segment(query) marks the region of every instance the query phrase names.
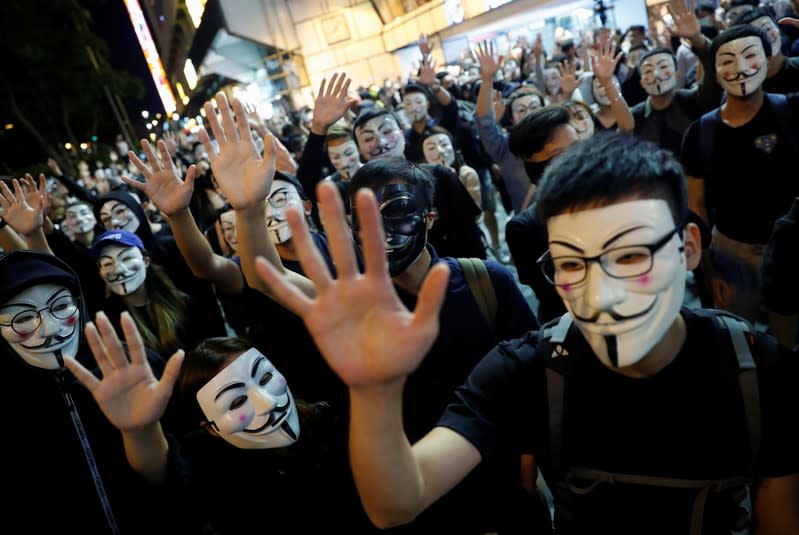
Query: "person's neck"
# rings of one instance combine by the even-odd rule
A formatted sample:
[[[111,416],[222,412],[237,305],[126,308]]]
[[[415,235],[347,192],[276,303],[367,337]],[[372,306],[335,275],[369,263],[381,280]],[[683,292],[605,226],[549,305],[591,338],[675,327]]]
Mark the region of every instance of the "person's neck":
[[[429,116],[425,115],[423,118],[418,121],[414,121],[412,124],[412,127],[417,133],[422,134],[427,127],[428,120]]]
[[[289,238],[287,241],[279,244],[274,244],[279,256],[282,260],[295,261],[299,261],[299,256],[294,245],[293,239]]]
[[[613,371],[630,378],[640,379],[654,376],[674,361],[681,350],[687,337],[687,330],[685,322],[681,314],[679,314],[660,342],[644,357],[639,361],[633,365],[622,368],[616,368]]]
[[[407,292],[416,295],[419,291],[432,263],[432,258],[426,246],[420,255],[406,270],[392,279],[395,285],[401,288]]]
[[[657,110],[662,110],[666,109],[670,106],[674,99],[676,92],[675,88],[667,92],[660,95],[649,95],[650,103],[652,109]]]
[[[762,88],[758,88],[756,91],[747,97],[737,97],[729,95],[726,101],[721,107],[721,119],[729,127],[735,128],[745,124],[752,120],[761,108],[763,103],[763,93]]]
[[[610,106],[600,106],[598,111],[597,116],[602,124],[605,128],[609,128],[616,124],[616,119]]]
[[[92,230],[86,233],[77,233],[75,236],[75,240],[80,242],[86,246],[90,248],[92,246],[94,239],[94,231]]]
[[[785,61],[785,57],[780,50],[769,59],[767,73],[766,78],[768,79],[772,77],[782,70]]]
[[[148,301],[146,291],[145,284],[142,284],[137,290],[133,292],[122,297],[126,305],[134,307],[141,307],[146,305]]]

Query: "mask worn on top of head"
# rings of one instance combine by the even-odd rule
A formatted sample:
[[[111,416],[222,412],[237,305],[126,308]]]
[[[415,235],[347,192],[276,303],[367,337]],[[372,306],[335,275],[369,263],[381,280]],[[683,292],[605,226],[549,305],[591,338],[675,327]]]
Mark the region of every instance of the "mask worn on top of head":
[[[611,369],[634,365],[644,358],[663,338],[675,320],[683,303],[685,287],[686,263],[680,231],[675,225],[668,203],[661,199],[640,199],[553,216],[548,219],[547,226],[556,288],[572,318],[600,361]],[[574,268],[580,264],[579,258],[596,258],[583,269]],[[661,246],[652,254],[647,247],[659,242]],[[578,281],[569,284],[569,278]]]
[[[286,210],[293,205],[302,205],[302,200],[294,184],[285,180],[275,179],[266,204],[266,217],[268,233],[274,244],[281,244],[287,242],[292,236],[291,230],[286,219]]]
[[[80,339],[80,311],[79,300],[62,284],[41,283],[30,287],[17,294],[0,306],[0,333],[2,337],[24,362],[32,366],[43,369],[56,370],[62,368],[64,359],[77,357]]]
[[[644,89],[649,95],[658,96],[668,92],[675,88],[677,82],[675,68],[674,59],[671,54],[663,53],[661,54],[654,54],[646,58],[640,66],[641,76],[641,82]]]
[[[725,43],[718,48],[715,59],[716,71],[720,85],[730,95],[738,97],[746,97],[759,89],[767,75],[767,59],[761,39],[756,36],[746,36]]]
[[[298,440],[300,432],[299,419],[294,399],[284,377],[266,357],[254,347],[243,353],[220,371],[198,391],[196,397],[199,405],[208,422],[214,427],[222,439],[240,449],[263,449],[289,446]]]
[[[418,188],[412,184],[386,184],[377,193],[378,207],[381,213],[385,235],[384,246],[386,250],[390,275],[394,277],[404,272],[424,251],[426,243],[427,217],[427,209],[423,206]],[[357,239],[360,226],[357,213],[353,211],[353,230]]]

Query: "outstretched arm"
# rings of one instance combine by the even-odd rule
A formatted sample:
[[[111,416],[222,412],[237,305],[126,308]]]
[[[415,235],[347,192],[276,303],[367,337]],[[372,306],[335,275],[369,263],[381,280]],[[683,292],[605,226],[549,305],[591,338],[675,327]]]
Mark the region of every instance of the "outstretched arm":
[[[208,134],[204,128],[200,130],[200,139],[208,153],[213,173],[220,187],[236,213],[238,244],[242,270],[248,284],[273,299],[277,298],[270,288],[255,274],[254,263],[256,256],[264,256],[280,271],[309,295],[313,295],[315,288],[305,277],[284,268],[279,255],[267,232],[265,210],[265,203],[270,191],[275,171],[275,152],[272,135],[265,138],[263,156],[258,154],[250,133],[243,105],[238,99],[233,99],[233,111],[224,93],[218,93],[216,99],[219,116],[210,103],[205,103],[206,119],[214,134],[218,147],[218,151],[211,143]]]
[[[369,190],[360,190],[356,196],[356,209],[360,221],[365,270],[359,273],[341,198],[334,184],[323,182],[318,187],[320,207],[338,276],[334,280],[314,244],[302,215],[293,208],[287,214],[303,268],[318,288],[316,298],[310,298],[293,287],[269,262],[259,259],[256,265],[258,273],[280,298],[287,308],[302,317],[326,361],[350,389],[350,457],[353,474],[365,509],[375,524],[384,527],[409,522],[466,476],[480,462],[480,453],[465,438],[448,429],[437,427],[412,447],[404,434],[402,420],[402,389],[408,375],[417,368],[438,335],[440,309],[447,291],[448,267],[441,262],[432,267],[421,288],[415,311],[409,311],[398,297],[389,274],[384,247],[384,230],[374,194]]]
[[[65,359],[65,365],[91,393],[100,408],[111,423],[121,431],[126,455],[129,463],[142,477],[155,484],[163,482],[167,469],[169,446],[159,421],[165,410],[174,387],[184,355],[182,350],[178,350],[168,361],[161,379],[156,379],[147,360],[144,346],[134,321],[126,311],[121,314],[120,321],[128,348],[127,355],[113,326],[103,312],[98,312],[95,323],[89,323],[85,329],[86,338],[102,375],[100,380],[75,359]]]
[[[594,75],[604,88],[611,103],[611,110],[616,120],[616,123],[619,130],[626,133],[632,133],[634,129],[634,120],[629,107],[620,91],[616,89],[612,82],[613,73],[623,53],[615,54],[616,48],[615,40],[610,39],[602,42],[600,48],[598,55],[592,58],[592,66]]]
[[[133,151],[129,152],[129,157],[145,179],[145,183],[123,176],[122,180],[131,187],[144,193],[167,218],[180,251],[195,276],[213,283],[218,290],[236,295],[242,291],[244,282],[241,272],[236,263],[215,253],[198,227],[189,207],[193,191],[196,166],[190,166],[184,181],[179,178],[167,146],[163,140],[158,141],[160,160],[147,140],[141,140],[141,146],[147,158],[147,164],[141,161]]]
[[[12,180],[13,193],[4,182],[0,183],[0,205],[4,219],[10,228],[23,238],[27,245],[26,249],[38,250],[53,254],[50,248],[43,231],[44,217],[47,207],[49,195],[46,191],[46,179],[42,173],[39,178],[39,187],[29,173],[22,178]]]

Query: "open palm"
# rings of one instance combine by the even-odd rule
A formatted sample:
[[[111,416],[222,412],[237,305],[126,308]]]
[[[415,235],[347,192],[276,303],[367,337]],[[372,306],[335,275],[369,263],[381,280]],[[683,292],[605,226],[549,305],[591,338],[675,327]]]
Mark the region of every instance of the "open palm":
[[[42,227],[44,219],[44,208],[45,202],[43,194],[34,188],[34,193],[26,195],[18,179],[13,179],[12,184],[14,189],[13,193],[4,182],[0,182],[0,206],[3,218],[13,230],[22,235],[27,235]],[[31,184],[34,180],[27,174],[26,178]]]
[[[168,217],[189,206],[193,194],[196,169],[194,165],[190,166],[184,181],[179,178],[167,146],[163,140],[159,140],[160,161],[147,140],[141,140],[141,146],[146,155],[149,166],[140,160],[133,151],[129,152],[129,158],[145,178],[145,184],[123,175],[122,180],[131,187],[146,194],[161,212]]]
[[[327,79],[323,79],[320,85],[319,92],[314,104],[312,126],[324,130],[331,125],[340,119],[354,103],[354,99],[348,95],[351,79],[347,77],[345,73],[334,73],[327,85]]]
[[[503,57],[495,55],[494,47],[493,43],[484,41],[484,42],[478,44],[475,50],[475,55],[479,63],[481,75],[486,78],[493,78],[496,73],[499,70]]]
[[[205,104],[206,118],[214,134],[219,150],[213,146],[207,132],[203,127],[200,131],[199,136],[209,156],[212,171],[217,182],[233,208],[238,209],[253,207],[266,198],[270,190],[275,171],[275,152],[271,134],[264,139],[264,150],[263,157],[258,154],[250,132],[243,104],[234,97],[232,111],[225,94],[219,93],[215,98],[219,112],[219,118],[210,102]]]
[[[614,39],[609,39],[602,42],[600,48],[599,52],[596,56],[592,56],[592,69],[597,79],[602,82],[609,82],[615,70],[616,66],[623,54],[622,52],[616,53],[616,45]]]
[[[73,358],[65,360],[65,365],[90,392],[109,421],[120,431],[134,431],[157,422],[163,415],[173,390],[183,356],[181,349],[169,359],[160,382],[153,374],[145,355],[145,349],[134,322],[126,312],[121,315],[121,323],[130,354],[128,358],[111,323],[101,311],[96,318],[96,324],[89,324],[85,329],[86,337],[102,375],[100,380]]]
[[[303,268],[317,286],[317,296],[310,299],[284,280],[278,271],[265,261],[259,260],[256,267],[259,274],[287,307],[302,318],[329,365],[349,387],[361,387],[379,385],[403,379],[417,367],[428,351],[438,334],[438,315],[447,287],[448,270],[445,264],[437,264],[429,273],[420,291],[416,309],[411,313],[399,299],[388,272],[384,247],[384,233],[374,194],[368,190],[358,192],[356,199],[365,263],[364,274],[359,273],[352,245],[351,232],[345,218],[342,201],[334,183],[322,182],[318,188],[319,203],[338,277],[333,280],[315,247],[303,219],[297,210],[289,210],[288,217]]]

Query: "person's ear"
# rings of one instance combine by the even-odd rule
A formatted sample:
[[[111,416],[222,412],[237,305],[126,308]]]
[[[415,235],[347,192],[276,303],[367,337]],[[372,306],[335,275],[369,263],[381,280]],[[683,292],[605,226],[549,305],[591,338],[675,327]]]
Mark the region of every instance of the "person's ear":
[[[426,221],[427,219],[426,226],[427,230],[430,230],[433,226],[434,223],[437,218],[437,212],[434,210],[430,210],[427,213]]]
[[[702,249],[702,244],[700,231],[698,226],[694,223],[688,223],[684,229],[684,237],[683,242],[684,252],[686,259],[686,265],[688,270],[693,270],[698,266],[701,259]]]
[[[203,421],[200,424],[201,429],[202,429],[212,436],[216,437],[220,437],[216,426],[213,422]]]
[[[149,267],[151,263],[151,258],[148,254],[144,254],[143,257],[145,268],[149,268]]]
[[[303,208],[305,216],[310,216],[312,212],[313,205],[312,201],[306,199],[302,201]]]

